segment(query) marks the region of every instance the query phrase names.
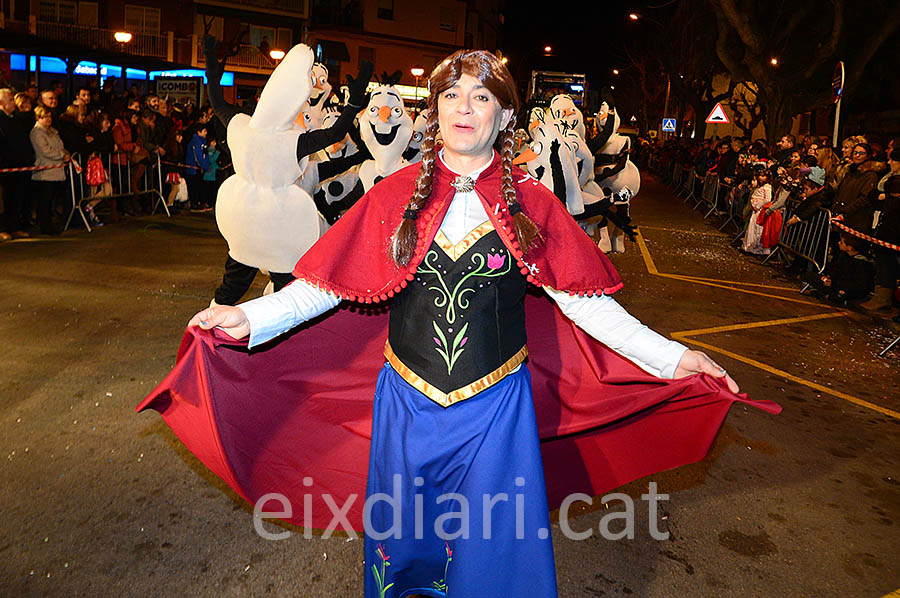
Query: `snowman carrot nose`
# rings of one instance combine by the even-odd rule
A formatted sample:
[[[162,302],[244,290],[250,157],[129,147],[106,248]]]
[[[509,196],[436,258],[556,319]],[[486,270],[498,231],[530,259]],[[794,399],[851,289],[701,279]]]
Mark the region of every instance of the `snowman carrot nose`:
[[[516,165],[531,161],[537,158],[538,156],[531,147],[527,148],[521,153],[513,160],[513,164]]]
[[[378,113],[379,119],[383,122],[387,123],[389,119],[391,112],[391,108],[385,105],[380,108]]]

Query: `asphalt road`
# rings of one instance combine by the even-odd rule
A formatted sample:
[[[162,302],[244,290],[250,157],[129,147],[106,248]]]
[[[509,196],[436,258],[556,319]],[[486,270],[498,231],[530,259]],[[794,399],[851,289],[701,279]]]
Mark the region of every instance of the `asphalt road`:
[[[296,533],[284,541],[265,541],[254,532],[250,508],[184,449],[156,412],[134,414],[134,406],[170,370],[186,320],[207,304],[222,272],[226,249],[210,214],[139,218],[92,232],[70,232],[60,236],[0,244],[0,328],[4,341],[0,381],[0,596],[360,596],[362,592],[362,542],[341,537],[305,539]],[[729,238],[647,176],[633,208],[646,248],[629,243],[625,254],[612,256],[627,285],[616,298],[655,330],[701,343],[753,397],[779,401],[785,409],[778,417],[740,406],[733,407],[709,456],[703,462],[636,481],[620,491],[638,499],[652,480],[669,499],[661,503],[658,525],[670,538],[660,542],[650,537],[646,502],[636,501],[635,538],[612,541],[599,536],[601,522],[621,501],[573,517],[571,527],[596,530],[591,539],[574,542],[553,528],[560,596],[880,597],[900,588],[900,348],[882,359],[876,355],[900,331],[855,311],[845,312],[798,294],[799,283],[728,246]],[[261,277],[250,294],[262,292]]]

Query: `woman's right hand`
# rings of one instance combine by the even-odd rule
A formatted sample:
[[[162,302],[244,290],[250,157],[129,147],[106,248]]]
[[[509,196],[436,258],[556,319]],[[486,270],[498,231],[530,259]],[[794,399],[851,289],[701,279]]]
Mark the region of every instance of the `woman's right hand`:
[[[198,326],[202,329],[207,330],[218,326],[230,336],[236,339],[244,338],[250,334],[250,325],[245,313],[239,307],[223,305],[216,305],[200,311],[189,321],[188,326]]]

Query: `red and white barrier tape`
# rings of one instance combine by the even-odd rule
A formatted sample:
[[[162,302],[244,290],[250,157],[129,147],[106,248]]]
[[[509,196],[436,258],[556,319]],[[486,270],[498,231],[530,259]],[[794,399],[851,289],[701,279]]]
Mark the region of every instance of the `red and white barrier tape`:
[[[878,239],[855,230],[848,227],[838,220],[832,218],[831,224],[847,233],[883,247],[900,252],[900,246]]]
[[[81,166],[76,162],[70,160],[62,164],[45,166],[18,167],[12,168],[6,168],[0,169],[0,174],[4,173],[27,172],[44,171],[59,168],[64,168],[70,164],[74,166],[75,171],[80,174],[82,170]]]
[[[200,170],[202,168],[198,166],[189,165],[181,163],[178,163],[170,161],[161,160],[161,163],[164,164],[179,167],[192,169],[196,170]],[[224,170],[232,166],[234,163],[230,163],[224,166],[220,167],[219,166],[219,170]]]

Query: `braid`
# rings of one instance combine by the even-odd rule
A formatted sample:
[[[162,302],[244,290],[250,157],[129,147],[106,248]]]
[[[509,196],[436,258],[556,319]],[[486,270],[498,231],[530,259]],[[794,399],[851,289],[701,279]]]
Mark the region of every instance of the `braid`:
[[[500,147],[501,167],[501,198],[505,201],[510,212],[513,216],[514,221],[513,225],[519,247],[523,255],[535,244],[543,239],[537,226],[522,210],[518,202],[512,178],[512,165],[514,149],[514,131],[516,119],[514,114],[507,125],[500,133],[498,137],[498,143]]]
[[[407,266],[412,258],[417,242],[417,232],[414,220],[427,201],[431,194],[436,153],[435,148],[435,140],[439,127],[436,107],[429,112],[422,145],[422,157],[413,195],[408,204],[402,221],[394,235],[392,246],[392,256],[395,263],[399,266]]]

